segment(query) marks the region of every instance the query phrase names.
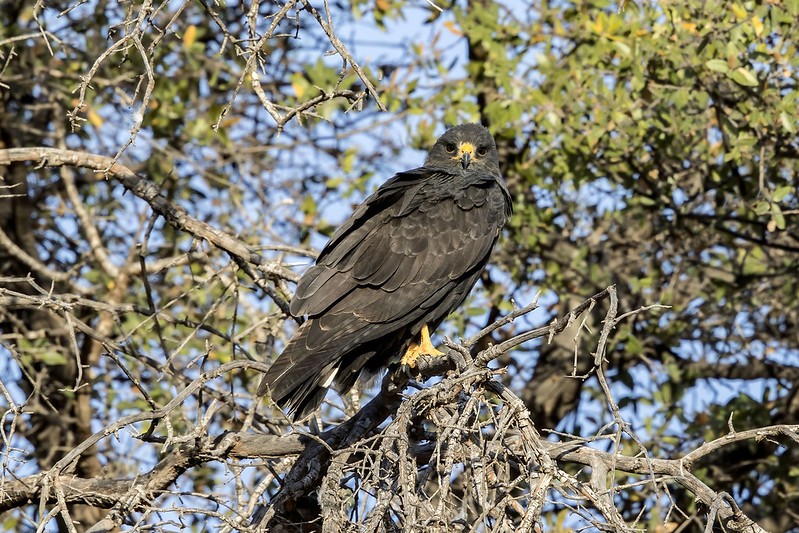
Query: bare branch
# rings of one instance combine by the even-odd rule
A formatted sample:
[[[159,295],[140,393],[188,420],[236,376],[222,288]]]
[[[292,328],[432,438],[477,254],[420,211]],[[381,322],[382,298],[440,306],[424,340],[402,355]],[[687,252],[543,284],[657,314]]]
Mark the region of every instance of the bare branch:
[[[117,180],[137,196],[147,202],[155,212],[162,216],[175,228],[207,241],[230,254],[243,270],[263,289],[285,314],[289,316],[288,303],[256,273],[255,269],[249,265],[265,266],[270,273],[294,281],[296,276],[282,266],[269,263],[260,255],[251,251],[247,245],[234,237],[191,216],[181,207],[168,201],[154,183],[140,176],[111,158],[74,151],[37,147],[0,150],[0,166],[16,162],[35,162],[40,166],[60,166],[64,165],[88,168]]]

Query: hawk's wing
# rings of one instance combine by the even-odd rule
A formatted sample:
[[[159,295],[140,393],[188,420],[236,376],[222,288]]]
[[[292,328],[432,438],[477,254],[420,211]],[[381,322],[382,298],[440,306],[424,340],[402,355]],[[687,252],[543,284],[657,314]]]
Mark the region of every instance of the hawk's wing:
[[[433,306],[466,275],[484,266],[507,215],[496,177],[491,176],[468,187],[447,191],[446,186],[456,187],[454,176],[442,171],[417,169],[396,176],[365,201],[336,233],[320,254],[316,264],[302,277],[291,304],[292,314],[321,318],[322,323],[329,323],[332,316],[349,313],[368,323],[386,323],[400,320],[414,310]],[[434,192],[428,188],[431,182],[438,188]]]

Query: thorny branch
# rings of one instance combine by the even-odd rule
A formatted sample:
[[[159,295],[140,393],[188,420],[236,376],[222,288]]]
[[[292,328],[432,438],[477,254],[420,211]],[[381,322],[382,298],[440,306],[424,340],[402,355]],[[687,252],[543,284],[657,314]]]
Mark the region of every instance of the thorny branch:
[[[730,412],[729,432],[702,443],[683,443],[681,458],[647,446],[615,397],[611,366],[625,345],[613,343],[617,328],[625,319],[638,320],[658,305],[623,312],[614,286],[600,292],[549,324],[530,330],[513,322],[538,308],[537,300],[504,316],[463,342],[446,341],[451,358],[422,359],[416,380],[397,372],[384,379],[381,390],[365,407],[343,398],[344,423],[318,434],[290,424],[276,411],[259,404],[247,392],[274,346],[288,312],[286,283],[299,277],[282,262],[268,260],[257,248],[192,216],[163,193],[158,185],[118,163],[125,149],[150,137],[140,133],[169,114],[170,93],[162,90],[175,54],[213,63],[202,73],[219,73],[226,92],[215,92],[211,78],[200,82],[219,118],[214,129],[252,119],[252,146],[232,141],[213,163],[237,165],[236,152],[265,153],[282,147],[262,140],[282,131],[292,120],[323,119],[331,101],[341,110],[359,109],[370,100],[383,112],[385,96],[367,64],[360,64],[337,34],[328,0],[252,1],[239,6],[243,17],[230,16],[235,6],[201,0],[213,37],[185,38],[198,19],[192,0],[130,2],[102,28],[103,34],[73,62],[62,53],[75,43],[59,39],[81,15],[55,22],[52,7],[64,8],[59,18],[86,4],[81,0],[59,7],[37,1],[31,13],[20,4],[20,22],[32,16],[40,31],[0,39],[0,84],[9,117],[33,114],[37,119],[9,125],[2,142],[67,147],[66,132],[38,137],[38,131],[61,130],[62,101],[74,108],[67,115],[74,134],[87,119],[94,126],[85,139],[100,144],[110,132],[122,134],[111,159],[62,149],[34,148],[0,150],[0,165],[21,161],[60,167],[60,178],[42,188],[39,198],[60,201],[77,229],[59,234],[58,224],[42,225],[26,237],[52,232],[60,238],[23,241],[12,226],[0,231],[0,248],[20,266],[12,272],[0,271],[0,322],[12,324],[0,334],[0,349],[15,377],[0,376],[0,512],[17,509],[21,529],[74,531],[91,523],[75,512],[76,503],[110,511],[96,517],[92,531],[182,528],[199,517],[225,531],[280,530],[276,525],[329,531],[494,530],[532,531],[545,528],[542,516],[562,509],[598,530],[640,530],[646,525],[622,515],[620,502],[637,505],[650,516],[687,513],[669,491],[678,487],[699,505],[690,518],[706,531],[759,531],[720,480],[701,472],[708,462],[745,446],[758,451],[799,447],[799,426],[783,424],[735,430]],[[572,380],[594,380],[605,426],[593,435],[570,435],[549,430],[531,416],[515,387],[523,377],[490,366],[524,342],[550,342],[570,325],[581,324],[576,336],[592,334],[583,326],[594,311],[606,314],[592,353],[582,353],[575,341]],[[67,165],[93,169],[98,180],[117,181],[141,199],[141,229],[128,241],[107,227],[108,220],[83,193],[85,175],[72,175]],[[746,362],[680,359],[681,373],[748,380],[752,375],[795,382],[799,367],[751,357]],[[291,51],[302,50],[300,24],[305,42],[316,36],[340,69],[338,81],[301,92],[293,87]],[[180,234],[194,238],[188,252],[177,246],[178,256],[154,258],[146,253],[148,236],[161,217]],[[245,323],[236,319],[254,309],[239,301],[238,273],[242,272],[282,309]],[[169,130],[177,143],[154,142],[149,150],[179,161],[188,124],[207,134],[208,123],[185,120]],[[773,226],[763,237],[719,226],[728,236],[776,250],[797,251],[777,239]],[[0,167],[0,197],[15,209],[37,190],[21,181],[7,187]],[[760,142],[757,191],[769,197],[767,142]],[[56,418],[70,420],[62,439],[30,439]],[[188,306],[182,297],[210,279],[222,282],[203,294],[209,305]],[[82,413],[56,402],[58,396],[108,404]],[[190,281],[173,292],[169,276],[176,265]],[[105,461],[95,476],[80,468],[95,453]],[[57,61],[29,63],[26,55],[40,48]],[[110,123],[115,106],[130,110],[122,128]],[[230,255],[193,278],[216,258],[200,240]],[[52,441],[53,461],[45,463],[36,455]],[[74,368],[75,376],[54,380],[58,366]],[[46,208],[23,220],[33,226],[48,216]],[[716,219],[708,214],[686,213],[708,227]],[[555,148],[555,141],[532,155],[531,165]],[[285,247],[280,252],[313,256],[307,250]],[[160,46],[169,38],[185,39],[175,48]],[[476,354],[479,339],[498,341]],[[375,127],[371,123],[347,128],[348,134]],[[19,81],[36,78],[29,95]],[[180,81],[197,84],[188,68]],[[75,260],[61,263],[64,253],[75,253]],[[271,208],[272,195],[263,195],[263,206]],[[193,55],[200,46],[219,48]],[[114,194],[102,208],[114,207]]]
[[[296,274],[280,264],[269,262],[240,240],[193,217],[181,207],[167,200],[155,184],[112,159],[106,157],[74,151],[40,147],[0,149],[0,166],[7,165],[13,162],[34,162],[41,166],[71,166],[91,169],[109,178],[117,180],[127,189],[150,205],[154,211],[166,219],[175,229],[183,231],[208,242],[230,254],[239,266],[279,307],[288,317],[288,302],[267,281],[258,271],[271,278],[279,278],[294,281],[298,279]]]
[[[620,314],[616,288],[611,286],[576,306],[572,311],[544,326],[519,333],[470,357],[469,347],[537,308],[537,300],[503,317],[460,344],[448,340],[452,358],[422,358],[418,372],[422,377],[444,376],[440,381],[406,398],[401,391],[418,383],[397,372],[385,377],[381,392],[347,422],[316,436],[299,431],[285,435],[260,435],[238,432],[210,436],[214,409],[187,433],[175,434],[170,418],[189,399],[202,393],[228,401],[206,384],[236,369],[266,369],[266,364],[233,360],[191,381],[163,407],[158,407],[138,384],[151,409],[118,419],[75,446],[46,472],[3,485],[0,512],[39,499],[41,507],[53,506],[47,516],[68,518],[68,505],[78,502],[112,510],[91,529],[96,532],[117,528],[133,514],[151,507],[186,470],[213,461],[282,458],[283,470],[270,476],[281,483],[251,520],[244,514],[235,519],[238,528],[258,530],[289,522],[299,502],[319,489],[319,516],[331,522],[365,526],[367,531],[380,531],[386,523],[417,524],[420,531],[433,526],[455,527],[463,511],[483,527],[531,531],[540,521],[544,507],[558,501],[597,527],[632,530],[634,525],[625,523],[614,505],[614,483],[620,473],[641,477],[635,486],[649,485],[656,494],[674,484],[684,487],[709,509],[708,528],[716,520],[732,531],[760,531],[727,494],[715,491],[690,471],[696,462],[735,442],[782,438],[799,444],[799,427],[782,425],[737,432],[700,446],[683,458],[654,459],[621,414],[605,373],[605,356],[614,329],[620,322],[655,306]],[[611,452],[589,448],[586,438],[554,443],[541,438],[524,404],[487,364],[531,339],[551,339],[606,299],[609,303],[593,357],[593,369],[612,415],[615,432],[596,436],[613,441]],[[23,160],[41,165],[86,167],[120,182],[176,228],[223,249],[286,312],[288,304],[263,277],[296,281],[296,274],[279,264],[267,262],[247,244],[194,218],[162,195],[156,185],[109,158],[72,151],[46,148],[0,149],[0,166]],[[70,472],[83,453],[123,430],[149,420],[151,426],[138,436],[170,451],[149,472],[131,479],[83,479]],[[32,294],[3,289],[0,298],[5,304],[38,306],[66,316],[74,343],[74,330],[94,337],[93,328],[74,315],[75,305],[114,313],[132,312],[172,321],[150,303],[150,309],[123,308],[93,301],[87,295],[59,295],[40,287],[30,277],[16,280],[36,288]],[[96,338],[113,353],[126,353],[126,348],[100,335]],[[625,434],[637,445],[639,456],[623,455]],[[161,421],[169,429],[167,438],[154,438],[154,429]],[[99,257],[106,271],[117,273],[107,254]],[[591,473],[573,473],[568,464],[587,465]],[[30,267],[47,274],[47,268],[31,257]],[[134,385],[137,379],[116,359]],[[194,326],[213,331],[205,322]],[[231,339],[221,332],[212,331],[217,337]]]
[[[386,523],[406,524],[405,531],[426,530],[432,527],[456,527],[464,510],[479,527],[532,532],[540,523],[542,509],[559,501],[597,527],[631,532],[635,526],[625,523],[614,506],[612,483],[620,473],[639,477],[640,484],[662,487],[677,484],[690,491],[708,510],[708,528],[715,520],[731,531],[761,531],[726,493],[712,489],[691,470],[698,461],[737,443],[770,440],[786,445],[799,445],[799,426],[779,425],[732,433],[702,445],[682,458],[659,459],[646,455],[627,456],[617,444],[609,453],[589,446],[585,438],[553,442],[541,438],[522,401],[495,377],[503,372],[485,365],[503,353],[493,346],[478,354],[474,361],[454,372],[452,364],[441,365],[441,359],[421,359],[419,371],[423,377],[442,376],[439,381],[407,397],[401,392],[409,386],[419,386],[401,371],[385,377],[381,392],[348,421],[318,435],[300,432],[272,435],[233,431],[212,436],[213,409],[194,427],[159,442],[166,453],[150,471],[132,478],[81,479],[70,472],[71,465],[89,448],[145,421],[153,425],[139,436],[145,438],[160,421],[166,421],[211,382],[237,370],[265,370],[267,364],[239,361],[224,364],[195,378],[162,407],[130,415],[108,425],[72,449],[48,471],[2,484],[1,512],[38,499],[43,507],[53,506],[48,516],[67,512],[67,504],[84,503],[113,510],[90,530],[95,532],[112,530],[140,510],[151,509],[183,472],[209,462],[228,463],[259,458],[282,467],[281,483],[251,522],[243,514],[230,523],[242,531],[267,530],[290,519],[300,500],[305,501],[318,487],[321,516],[345,530],[358,524],[368,531],[383,531]],[[601,300],[616,298],[611,286],[545,327],[516,335],[510,347],[520,338],[550,338]],[[606,328],[611,329],[618,321],[618,302],[611,302],[605,317]],[[66,309],[72,305],[51,294],[41,304]],[[610,335],[603,335],[595,353],[599,364]],[[591,470],[576,472],[568,465],[585,465]],[[618,432],[598,437],[618,441]],[[465,345],[452,344],[460,351],[468,351]]]
[[[246,19],[248,36],[244,38],[233,33],[217,12],[217,6],[205,2],[201,3],[222,36],[222,49],[230,45],[237,55],[247,56],[230,97],[218,117],[213,129],[218,129],[231,110],[248,78],[251,89],[275,124],[276,131],[280,132],[294,118],[300,119],[305,115],[319,117],[313,111],[322,103],[332,100],[342,99],[348,101],[350,109],[362,103],[368,95],[374,100],[379,110],[387,111],[373,82],[335,32],[329,12],[329,7],[325,1],[325,17],[310,3],[303,0],[287,0],[276,12],[268,13],[271,3],[252,2]],[[339,89],[338,85],[331,90],[322,90],[322,94],[301,100],[293,108],[274,103],[275,97],[266,94],[261,84],[262,76],[258,71],[269,72],[264,66],[268,59],[264,52],[270,42],[291,37],[291,34],[278,32],[282,25],[291,18],[288,14],[296,9],[298,20],[301,12],[308,13],[318,25],[342,62],[342,71],[352,70],[366,89],[358,93],[347,88]],[[188,3],[184,3],[174,16],[161,27],[156,29],[160,35],[145,48],[144,42],[153,23],[154,16],[162,7],[149,0],[130,9],[125,20],[111,28],[121,34],[115,42],[99,55],[85,74],[81,76],[76,104],[68,114],[73,130],[77,130],[86,119],[83,115],[87,108],[87,94],[94,89],[92,83],[102,68],[114,57],[126,58],[131,52],[137,55],[137,64],[141,65],[135,92],[129,103],[139,102],[132,115],[132,122],[127,140],[112,159],[115,163],[127,149],[134,144],[141,129],[156,88],[156,66],[154,57],[157,46],[163,36],[178,30],[179,16]],[[268,27],[258,30],[261,20],[268,20]],[[62,17],[80,3],[62,12]],[[266,14],[259,8],[267,6]],[[42,29],[43,36],[51,35]]]

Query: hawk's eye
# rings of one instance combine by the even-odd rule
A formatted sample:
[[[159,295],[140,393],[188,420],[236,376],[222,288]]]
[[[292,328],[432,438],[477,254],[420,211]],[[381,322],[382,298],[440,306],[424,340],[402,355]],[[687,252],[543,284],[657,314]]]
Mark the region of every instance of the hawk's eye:
[[[484,146],[482,146],[478,148],[477,153],[480,157],[485,156],[488,152],[488,148]]]
[[[445,148],[448,153],[452,153],[455,152],[456,148],[454,144],[452,143],[447,143],[445,146]]]

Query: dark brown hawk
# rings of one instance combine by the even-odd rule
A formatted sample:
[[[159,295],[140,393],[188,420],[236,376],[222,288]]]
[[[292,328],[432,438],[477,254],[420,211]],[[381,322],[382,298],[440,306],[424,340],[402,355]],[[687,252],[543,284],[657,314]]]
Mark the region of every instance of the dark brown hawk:
[[[511,199],[499,171],[496,145],[488,130],[478,124],[464,124],[448,130],[434,145],[422,167],[397,174],[366,199],[327,243],[314,265],[301,278],[289,309],[294,316],[308,316],[259,384],[259,395],[269,393],[274,401],[302,419],[319,407],[331,385],[342,394],[349,390],[363,372],[374,373],[399,359],[412,366],[419,354],[441,354],[432,345],[428,334],[462,303],[484,269],[501,230],[511,213]]]

